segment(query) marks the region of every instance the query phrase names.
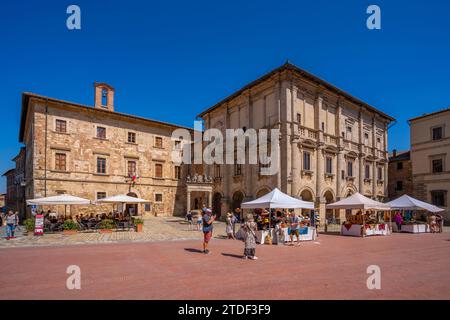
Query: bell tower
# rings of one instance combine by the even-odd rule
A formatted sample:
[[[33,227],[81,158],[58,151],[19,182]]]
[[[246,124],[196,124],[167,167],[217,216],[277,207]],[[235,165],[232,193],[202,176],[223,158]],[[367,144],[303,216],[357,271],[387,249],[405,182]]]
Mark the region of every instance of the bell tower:
[[[105,109],[110,111],[114,111],[114,88],[106,83],[99,83],[95,82],[94,84],[95,92],[95,108]]]

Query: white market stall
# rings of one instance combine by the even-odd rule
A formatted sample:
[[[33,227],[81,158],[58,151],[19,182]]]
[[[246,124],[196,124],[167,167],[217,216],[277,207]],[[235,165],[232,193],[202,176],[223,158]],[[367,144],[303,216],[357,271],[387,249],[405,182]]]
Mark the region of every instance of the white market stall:
[[[63,205],[65,206],[65,210],[64,215],[66,215],[68,205],[87,205],[92,204],[90,200],[70,195],[66,194],[62,194],[62,195],[53,196],[42,198],[41,198],[26,200],[27,205],[36,205],[40,206],[49,205],[53,206],[56,205]]]
[[[139,198],[126,195],[117,195],[115,196],[105,197],[105,198],[97,200],[96,203],[106,203],[117,204],[121,204],[123,208],[127,204],[133,204],[150,203],[151,201]]]
[[[341,235],[356,236],[389,235],[391,232],[389,224],[370,221],[365,217],[365,211],[386,211],[390,210],[389,205],[371,199],[359,193],[356,193],[351,196],[331,204],[326,205],[326,209],[340,209],[359,210],[361,214],[352,215],[348,219],[341,227]]]
[[[305,209],[314,210],[314,203],[294,198],[280,191],[280,190],[276,188],[260,198],[240,204],[242,209],[274,209],[278,208],[283,209]],[[278,243],[278,238],[275,229],[270,227],[270,224],[268,230],[258,230],[256,234],[258,244],[259,243],[264,243],[264,240],[268,234],[273,239],[273,243]],[[309,240],[314,240],[316,237],[316,231],[315,227],[306,227],[300,230],[300,241]],[[281,228],[283,235],[281,238],[285,241],[289,241],[288,228]]]
[[[387,203],[391,208],[393,210],[399,210],[404,211],[408,210],[413,211],[418,211],[422,210],[427,211],[433,213],[437,213],[445,210],[436,206],[419,200],[409,196],[405,194]],[[402,232],[415,233],[423,233],[430,232],[430,226],[426,223],[420,223],[415,220],[411,221],[406,224],[401,224],[401,230],[397,230],[397,225],[395,224],[392,225],[394,231]]]

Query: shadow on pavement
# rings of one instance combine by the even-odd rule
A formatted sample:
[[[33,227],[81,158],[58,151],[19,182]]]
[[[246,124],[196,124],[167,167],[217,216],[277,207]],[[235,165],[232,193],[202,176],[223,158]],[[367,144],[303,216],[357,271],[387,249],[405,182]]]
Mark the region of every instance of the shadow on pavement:
[[[242,255],[232,254],[226,253],[222,253],[223,256],[231,257],[236,258],[242,259],[243,257]]]
[[[202,253],[203,255],[203,251],[199,249],[189,248],[184,248],[184,250],[189,252],[196,253]]]

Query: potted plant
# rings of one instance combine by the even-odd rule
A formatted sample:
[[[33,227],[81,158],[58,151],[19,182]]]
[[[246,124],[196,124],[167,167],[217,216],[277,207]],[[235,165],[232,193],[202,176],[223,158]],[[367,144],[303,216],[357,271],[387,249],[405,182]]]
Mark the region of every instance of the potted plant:
[[[105,219],[101,221],[98,228],[99,228],[101,234],[102,233],[111,233],[113,228],[115,227],[113,220],[109,219]]]
[[[142,232],[142,230],[144,222],[142,219],[138,218],[134,218],[135,230],[137,232]]]
[[[77,233],[77,232],[79,228],[78,224],[75,221],[71,220],[65,220],[63,224],[63,234],[73,234]]]
[[[35,219],[27,219],[23,221],[23,224],[27,232],[27,235],[32,236],[34,235],[35,223]]]

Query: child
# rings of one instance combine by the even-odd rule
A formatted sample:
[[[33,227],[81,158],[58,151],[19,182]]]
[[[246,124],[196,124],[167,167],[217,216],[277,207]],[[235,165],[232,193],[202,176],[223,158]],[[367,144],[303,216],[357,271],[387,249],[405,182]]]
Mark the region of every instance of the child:
[[[203,222],[202,215],[200,212],[197,217],[197,231],[200,231],[201,229],[202,224]]]

